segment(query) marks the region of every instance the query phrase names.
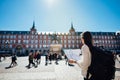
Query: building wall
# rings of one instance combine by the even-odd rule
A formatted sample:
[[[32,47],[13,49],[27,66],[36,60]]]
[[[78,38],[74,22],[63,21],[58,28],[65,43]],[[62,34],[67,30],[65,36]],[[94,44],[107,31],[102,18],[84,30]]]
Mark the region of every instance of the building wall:
[[[51,36],[49,36],[53,34],[49,33],[42,33],[42,31],[39,35],[36,31],[36,29],[32,29],[29,31],[0,31],[0,51],[4,50],[5,51],[9,50],[13,52],[16,52],[20,54],[25,54],[26,52],[39,50],[48,50],[50,45],[52,42]],[[114,50],[112,49],[120,50],[120,35],[115,33],[116,32],[91,32],[93,36],[94,41],[94,45],[99,47],[103,47],[107,49],[110,49]],[[73,30],[69,29],[71,30],[67,33],[56,33],[57,37],[59,37],[60,41],[60,44],[62,44],[62,47],[65,48],[81,48],[82,44],[80,38],[80,36],[81,32],[75,32],[75,30]]]

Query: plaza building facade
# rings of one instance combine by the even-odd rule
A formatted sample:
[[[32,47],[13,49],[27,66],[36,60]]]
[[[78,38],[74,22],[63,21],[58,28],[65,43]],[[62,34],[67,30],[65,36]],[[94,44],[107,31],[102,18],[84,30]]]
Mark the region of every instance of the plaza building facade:
[[[48,32],[50,33],[46,32],[37,32],[37,29],[35,27],[35,22],[33,22],[33,25],[31,29],[30,27],[30,31],[0,31],[0,51],[15,53],[17,53],[17,55],[27,55],[30,51],[45,50],[49,50],[50,45],[53,44],[61,44],[63,49],[69,49],[73,48],[76,49],[81,48],[82,44],[80,38],[80,34],[83,32],[76,32],[74,28],[72,23],[71,22],[71,27],[68,33],[60,33],[56,32],[54,33]],[[94,45],[100,47],[111,50],[120,50],[120,32],[91,32],[93,36],[94,41]],[[56,37],[56,38],[58,39],[54,40],[52,39]]]

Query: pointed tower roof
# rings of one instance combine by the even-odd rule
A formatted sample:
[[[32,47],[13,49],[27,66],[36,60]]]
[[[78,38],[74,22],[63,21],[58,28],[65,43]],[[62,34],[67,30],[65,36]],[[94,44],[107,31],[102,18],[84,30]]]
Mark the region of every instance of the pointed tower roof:
[[[35,21],[33,21],[33,25],[31,29],[35,29]]]
[[[73,26],[73,23],[71,21],[71,29],[68,31],[74,35],[75,34],[75,30]]]
[[[35,34],[37,31],[35,28],[35,21],[33,21],[33,23],[32,27],[30,31],[31,31],[31,34]]]
[[[71,21],[71,30],[75,30],[73,27],[73,23]]]

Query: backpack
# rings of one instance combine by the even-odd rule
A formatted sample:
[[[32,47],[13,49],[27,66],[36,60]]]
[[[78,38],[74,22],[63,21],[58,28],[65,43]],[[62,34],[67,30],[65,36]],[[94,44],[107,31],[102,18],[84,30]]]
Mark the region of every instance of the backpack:
[[[88,69],[88,73],[89,73],[93,76],[93,80],[109,80],[114,79],[115,75],[115,63],[114,54],[113,56],[112,52],[103,50],[97,47],[93,47],[91,50],[91,64]]]

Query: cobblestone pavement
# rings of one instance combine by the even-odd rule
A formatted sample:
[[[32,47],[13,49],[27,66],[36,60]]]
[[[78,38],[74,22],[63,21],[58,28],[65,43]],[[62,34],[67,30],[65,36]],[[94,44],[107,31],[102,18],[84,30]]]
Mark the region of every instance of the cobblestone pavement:
[[[51,65],[49,63],[48,66],[45,66],[45,60],[43,56],[42,59],[42,60],[40,65],[36,68],[32,67],[33,68],[27,69],[26,67],[28,64],[28,57],[19,57],[17,60],[18,65],[12,68],[6,69],[4,68],[9,66],[11,61],[10,57],[7,57],[6,60],[5,60],[1,62],[0,63],[0,80],[83,80],[81,75],[81,71],[79,67],[77,65],[73,66],[75,67],[66,65],[64,60],[59,61],[59,65],[56,65],[54,61],[53,61]],[[117,66],[116,73],[116,80],[120,80],[120,63],[118,62],[116,62],[116,68]]]

